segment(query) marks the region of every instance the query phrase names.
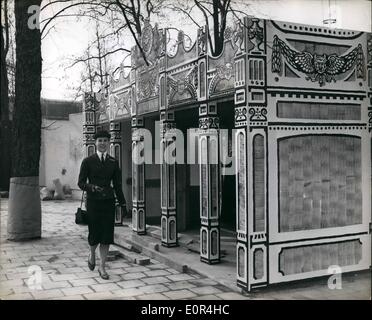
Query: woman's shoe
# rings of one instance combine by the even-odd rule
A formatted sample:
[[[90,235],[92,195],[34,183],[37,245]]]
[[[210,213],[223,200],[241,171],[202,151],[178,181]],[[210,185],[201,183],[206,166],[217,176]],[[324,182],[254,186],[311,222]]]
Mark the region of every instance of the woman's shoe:
[[[95,268],[95,263],[91,263],[90,259],[90,255],[88,258],[88,267],[92,272]]]
[[[99,270],[98,268],[98,272],[101,278],[105,280],[108,280],[109,279],[109,275],[105,272],[107,271],[104,272],[101,272],[100,268]]]

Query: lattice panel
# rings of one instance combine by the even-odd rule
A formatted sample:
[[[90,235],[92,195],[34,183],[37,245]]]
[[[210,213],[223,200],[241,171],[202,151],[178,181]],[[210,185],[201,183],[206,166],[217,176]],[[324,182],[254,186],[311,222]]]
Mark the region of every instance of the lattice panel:
[[[246,274],[246,263],[245,259],[246,255],[245,250],[244,248],[240,246],[238,249],[237,259],[238,259],[237,263],[237,267],[238,277],[243,278],[245,278]]]
[[[264,137],[260,134],[256,134],[253,139],[253,170],[254,178],[253,182],[254,200],[254,232],[265,231],[265,162],[264,141]]]
[[[161,165],[161,190],[162,194],[161,199],[161,207],[166,209],[168,200],[167,199],[168,194],[167,193],[167,184],[168,186],[167,178],[166,165]],[[164,163],[166,162],[165,155],[165,140],[163,139],[161,143],[161,150],[162,162]]]
[[[246,172],[247,168],[246,153],[246,135],[241,131],[238,135],[237,143],[238,157],[238,170],[237,174],[238,184],[238,229],[246,231],[246,224],[247,204],[246,206],[247,200],[247,194],[246,190],[247,186]]]
[[[203,217],[207,217],[208,215],[208,192],[209,192],[207,176],[208,175],[207,156],[208,158],[207,147],[208,149],[207,142],[207,138],[202,138],[201,141],[201,152],[200,156],[201,158],[201,163],[200,167],[201,171],[201,203],[202,211],[201,213]]]
[[[172,241],[176,240],[176,224],[175,220],[171,220],[169,223],[169,239]]]
[[[165,217],[163,217],[161,223],[161,227],[162,237],[161,235],[162,241],[166,241],[167,237],[167,221]]]
[[[138,201],[138,183],[137,179],[138,173],[138,166],[134,164],[133,163],[132,170],[132,193],[133,201]]]
[[[277,115],[279,118],[298,119],[308,119],[331,120],[361,120],[361,106],[357,104],[336,104],[295,102],[278,102],[277,107]]]
[[[175,183],[176,179],[175,177],[176,171],[175,173],[176,167],[174,164],[170,164],[172,165],[168,165],[169,179],[169,207],[170,207],[174,208],[176,205],[176,193],[175,195],[176,189]]]
[[[262,249],[260,248],[261,249],[256,249],[254,252],[254,279],[257,280],[262,279],[264,275],[264,253]]]
[[[362,258],[362,243],[358,240],[349,240],[341,242],[326,244],[321,244],[297,247],[286,248],[281,251],[279,261],[279,271],[284,275],[288,275],[323,270],[327,270],[332,265],[337,265],[341,267],[346,266],[355,265],[359,263]]]
[[[139,201],[143,201],[144,199],[144,166],[143,164],[138,166],[138,187],[139,191],[138,189],[138,199]]]
[[[361,159],[361,139],[353,136],[319,135],[304,135],[279,140],[278,144],[279,168],[279,211],[280,232],[285,232],[346,226],[362,223]]]

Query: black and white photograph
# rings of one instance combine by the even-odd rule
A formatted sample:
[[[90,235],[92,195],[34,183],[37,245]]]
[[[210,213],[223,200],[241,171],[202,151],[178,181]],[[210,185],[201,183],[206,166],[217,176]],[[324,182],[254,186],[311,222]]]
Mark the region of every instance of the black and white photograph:
[[[257,300],[371,300],[372,198],[372,0],[1,0],[0,220],[0,300],[115,300],[115,304],[134,305],[130,319],[185,319],[211,317],[228,319],[237,314],[233,301],[244,307]]]

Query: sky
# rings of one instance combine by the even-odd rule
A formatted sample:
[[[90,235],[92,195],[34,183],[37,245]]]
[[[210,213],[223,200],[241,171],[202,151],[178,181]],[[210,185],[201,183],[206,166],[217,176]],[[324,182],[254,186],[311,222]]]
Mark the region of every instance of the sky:
[[[88,19],[77,21],[73,17],[56,19],[55,29],[46,36],[42,42],[43,69],[42,82],[42,97],[50,99],[71,99],[76,96],[76,92],[73,88],[79,84],[81,71],[83,66],[79,64],[70,69],[65,67],[71,64],[72,58],[81,56],[88,44],[93,39],[92,26]],[[240,0],[246,5],[250,5],[244,7],[248,14],[260,18],[323,26],[323,20],[328,18],[331,11],[331,17],[336,17],[336,23],[331,26],[335,28],[371,32],[371,22],[372,18],[371,7],[372,1],[364,0]],[[180,28],[194,40],[196,36],[196,26],[191,22],[175,18],[173,12],[168,14],[168,19],[159,22],[159,27],[173,27]],[[58,7],[50,7],[42,13],[41,20],[46,16],[50,15],[57,11]],[[133,40],[129,37],[123,41],[128,44],[129,49],[133,44]],[[203,20],[202,16],[196,14],[194,18],[201,24]],[[122,55],[116,55],[115,59],[119,66]]]

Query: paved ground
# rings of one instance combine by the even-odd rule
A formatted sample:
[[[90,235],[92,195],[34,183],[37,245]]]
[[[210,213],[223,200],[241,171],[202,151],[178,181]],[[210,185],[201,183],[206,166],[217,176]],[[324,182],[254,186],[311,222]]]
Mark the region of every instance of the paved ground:
[[[96,270],[92,272],[87,268],[88,245],[84,237],[87,228],[74,225],[74,212],[77,206],[77,201],[64,201],[42,202],[43,208],[43,226],[42,239],[25,242],[11,242],[6,239],[7,202],[2,199],[1,206],[0,275],[0,295],[1,299],[102,299],[154,299],[158,300],[167,299],[250,299],[229,290],[216,282],[196,274],[189,274],[181,273],[162,264],[152,259],[150,265],[140,266],[121,259],[108,262],[107,270],[111,277],[108,281],[100,278]],[[41,288],[38,288],[37,271],[41,268]],[[34,272],[34,278],[29,276]]]
[[[0,299],[21,300],[40,299],[121,299],[131,300],[154,299],[158,300],[167,299],[209,299],[213,300],[264,299],[370,299],[370,275],[366,273],[358,274],[343,278],[343,290],[329,290],[325,280],[308,282],[299,285],[274,288],[251,294],[240,294],[232,291],[215,281],[195,273],[189,274],[179,272],[152,259],[150,265],[140,266],[120,258],[109,262],[107,270],[110,275],[110,280],[102,280],[95,269],[92,273],[87,266],[88,246],[85,239],[86,233],[86,227],[81,227],[74,224],[74,212],[77,206],[77,201],[60,201],[42,202],[43,216],[43,228],[42,239],[25,242],[11,242],[6,239],[7,201],[1,198],[0,261]]]

